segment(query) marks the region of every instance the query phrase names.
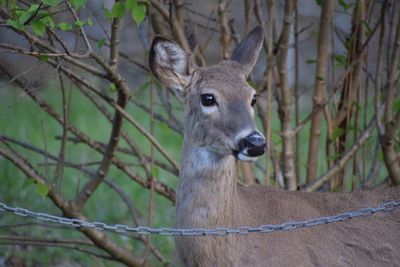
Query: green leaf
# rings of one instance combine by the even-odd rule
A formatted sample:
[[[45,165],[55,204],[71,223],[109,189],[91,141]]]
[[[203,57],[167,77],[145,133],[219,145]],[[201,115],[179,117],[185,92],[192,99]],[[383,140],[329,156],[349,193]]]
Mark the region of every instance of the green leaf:
[[[138,26],[142,23],[146,15],[146,5],[142,4],[138,4],[135,8],[132,9],[131,13],[132,17]]]
[[[312,59],[308,59],[304,62],[307,64],[315,64],[317,61],[318,60]]]
[[[126,3],[126,9],[131,12],[137,5],[137,0],[127,0]]]
[[[395,112],[400,112],[400,99],[396,98],[393,100],[392,107],[392,111]]]
[[[112,92],[116,92],[117,90],[117,88],[115,84],[114,83],[110,83],[109,87],[107,88]]]
[[[42,0],[42,3],[47,5],[51,7],[53,7],[57,5],[64,0]]]
[[[27,13],[30,13],[32,15],[39,9],[39,5],[37,4],[32,4],[28,10],[27,9]]]
[[[25,24],[28,20],[29,19],[30,19],[33,14],[33,12],[23,11],[21,11],[19,16],[18,20],[20,24],[25,25]]]
[[[46,28],[44,23],[40,20],[32,20],[30,24],[32,30],[35,34],[39,36],[43,36],[45,32]]]
[[[86,4],[86,0],[70,0],[70,2],[74,8],[78,9]]]
[[[46,25],[51,28],[53,29],[57,26],[56,25],[54,21],[50,16],[49,14],[48,16],[46,16],[39,20],[41,21]]]
[[[16,14],[18,17],[18,21],[20,25],[24,25],[29,21],[33,19],[37,12],[39,8],[39,5],[35,4],[33,4],[28,8],[30,9],[24,10],[22,9],[16,10]]]
[[[328,156],[327,155],[326,160],[331,161],[338,159],[340,156],[341,155],[335,154],[333,155]]]
[[[80,20],[76,20],[78,21],[75,21],[74,25],[75,23],[75,27],[76,26],[80,28],[84,26],[86,24],[82,21]]]
[[[334,55],[334,58],[337,64],[335,65],[338,66],[346,66],[347,64],[347,60],[346,56],[342,55]]]
[[[346,11],[351,8],[353,4],[351,3],[346,3],[346,1],[344,0],[338,0],[339,4],[339,5],[343,7],[344,11]]]
[[[349,131],[356,132],[358,130],[357,127],[356,128],[353,124],[349,124],[347,127],[348,131],[351,132]]]
[[[46,62],[48,60],[48,56],[46,55],[40,54],[39,57],[40,62]]]
[[[111,21],[113,17],[112,13],[109,9],[105,8],[104,9],[104,14],[107,20],[110,21]]]
[[[122,18],[125,12],[125,3],[118,2],[114,4],[111,11],[112,17],[121,18]]]
[[[49,191],[47,185],[45,183],[41,183],[39,181],[36,185],[36,191],[42,198],[46,197]]]
[[[12,26],[12,27],[22,31],[24,30],[24,25],[19,22],[19,21],[11,19],[8,19],[6,22],[7,25]]]
[[[344,135],[345,131],[345,129],[341,128],[335,128],[333,131],[331,138],[332,142],[333,141],[335,140],[343,135]]]
[[[366,31],[365,33],[367,37],[371,35],[372,31],[372,30],[368,23],[366,23],[368,22],[364,20],[363,23],[364,27],[365,25]]]
[[[318,6],[322,6],[321,5],[322,0],[315,0],[315,2]]]
[[[25,189],[30,186],[34,184],[34,180],[31,178],[26,179],[23,183],[22,188]]]
[[[87,23],[88,26],[92,26],[93,24],[93,20],[92,22],[91,18],[88,18]]]
[[[62,31],[67,31],[72,29],[73,28],[71,24],[69,23],[62,22],[58,24],[59,29]]]
[[[106,38],[102,38],[98,40],[97,45],[99,48],[102,48],[106,42]]]
[[[325,77],[322,75],[318,75],[317,78],[318,80],[323,81],[325,80]]]

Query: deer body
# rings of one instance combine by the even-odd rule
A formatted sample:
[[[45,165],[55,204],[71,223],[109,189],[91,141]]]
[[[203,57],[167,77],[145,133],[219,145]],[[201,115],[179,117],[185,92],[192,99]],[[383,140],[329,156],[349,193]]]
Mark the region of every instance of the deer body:
[[[254,227],[264,224],[272,224],[298,220],[303,220],[345,212],[368,206],[376,206],[386,200],[400,199],[400,188],[393,188],[384,192],[328,193],[285,192],[261,186],[242,187],[237,185],[236,160],[252,161],[264,153],[265,139],[256,129],[253,111],[255,92],[245,81],[256,61],[262,44],[262,30],[257,26],[234,51],[232,59],[211,67],[199,68],[192,65],[189,58],[178,45],[166,39],[159,37],[154,40],[150,55],[150,65],[153,72],[165,85],[173,89],[182,102],[185,110],[184,141],[179,186],[177,193],[176,214],[176,228],[208,228],[250,226]],[[356,219],[345,222],[286,232],[261,233],[244,236],[239,235],[194,237],[188,236],[176,238],[176,246],[183,265],[207,267],[218,266],[393,266],[400,265],[400,211]]]
[[[379,214],[366,218],[360,218],[338,223],[285,232],[251,234],[246,236],[230,235],[226,237],[176,237],[176,244],[184,266],[383,266],[398,266],[400,262],[400,211],[394,211],[390,213]],[[204,167],[195,168],[199,159],[197,149],[187,149],[185,144],[180,181],[177,198],[176,226],[180,228],[207,228],[247,226],[254,227],[264,224],[274,224],[332,215],[370,206],[377,206],[383,202],[399,198],[400,191],[397,187],[384,192],[322,193],[287,192],[259,186],[243,187],[236,184],[235,160],[233,156],[215,161],[213,167],[209,167],[206,173]]]

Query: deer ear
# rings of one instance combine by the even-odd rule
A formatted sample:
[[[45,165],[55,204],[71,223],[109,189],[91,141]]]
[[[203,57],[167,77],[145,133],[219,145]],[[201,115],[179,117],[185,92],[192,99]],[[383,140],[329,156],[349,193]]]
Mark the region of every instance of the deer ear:
[[[174,91],[180,99],[184,90],[190,82],[191,74],[189,68],[189,58],[181,47],[177,44],[163,37],[155,37],[152,43],[149,59],[149,65],[154,75],[166,86],[174,90]]]
[[[247,78],[250,74],[253,68],[257,61],[263,42],[264,35],[263,30],[261,26],[256,26],[245,38],[236,48],[233,53],[231,59],[239,63],[243,66],[244,76]]]

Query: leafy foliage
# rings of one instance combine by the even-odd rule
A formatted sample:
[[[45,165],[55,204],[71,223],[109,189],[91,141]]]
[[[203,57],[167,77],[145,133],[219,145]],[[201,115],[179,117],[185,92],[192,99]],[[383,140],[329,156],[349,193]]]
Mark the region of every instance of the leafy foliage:
[[[347,66],[347,59],[345,55],[334,55],[335,63],[336,61],[335,67],[343,67]]]
[[[400,99],[398,98],[394,98],[396,99],[393,99],[392,107],[392,111],[396,113],[399,112],[400,112]]]
[[[348,3],[344,0],[338,0],[339,5],[345,10],[343,11],[348,11],[353,5],[353,3]]]
[[[146,14],[146,3],[139,2],[136,0],[127,0],[126,4],[127,6],[128,11],[130,11],[132,17],[138,26],[139,26],[144,19]]]
[[[70,0],[71,3],[74,8],[78,9],[82,7],[86,4],[87,0]]]
[[[49,6],[52,7],[56,6],[62,2],[64,0],[42,0],[41,2],[44,4]]]
[[[139,26],[143,21],[145,19],[147,7],[146,9],[146,2],[139,2],[136,0],[128,0],[125,2],[116,2],[110,10],[106,8],[102,9],[104,10],[104,14],[107,19],[110,20],[114,18],[121,18],[125,15],[126,11],[128,11],[133,19],[136,23]]]
[[[4,1],[10,7],[13,12],[13,18],[7,19],[6,24],[21,31],[25,31],[25,26],[29,26],[33,33],[41,37],[45,34],[47,27],[54,29],[56,25],[53,19],[53,14],[48,11],[48,7],[54,8],[60,5],[64,5],[64,1],[60,0],[43,0],[38,4],[31,4],[29,7],[25,8],[12,1]],[[145,18],[146,14],[146,2],[139,2],[136,0],[126,0],[128,1],[116,2],[110,10],[106,8],[103,9],[104,15],[109,21],[115,18],[121,19],[125,14],[127,10],[137,25],[141,24]],[[63,21],[58,23],[57,27],[63,31],[70,31],[74,29],[74,27],[93,26],[93,21],[89,17],[86,22],[77,19],[74,23]],[[85,6],[87,1],[88,0],[71,0],[70,2],[73,8],[77,10]]]

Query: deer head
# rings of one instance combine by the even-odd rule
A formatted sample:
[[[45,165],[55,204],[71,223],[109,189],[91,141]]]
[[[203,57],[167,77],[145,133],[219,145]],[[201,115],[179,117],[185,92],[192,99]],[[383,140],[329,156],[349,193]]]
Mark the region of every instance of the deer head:
[[[153,42],[150,53],[150,66],[153,73],[163,84],[172,89],[183,104],[185,112],[185,127],[184,131],[185,141],[192,145],[204,148],[219,156],[234,155],[238,160],[252,161],[264,153],[266,144],[265,139],[257,129],[254,119],[254,107],[257,97],[256,92],[246,81],[257,60],[262,45],[263,35],[262,27],[258,26],[251,32],[234,51],[231,59],[223,61],[217,65],[201,68],[192,63],[191,59],[178,44],[162,37],[156,37]]]

